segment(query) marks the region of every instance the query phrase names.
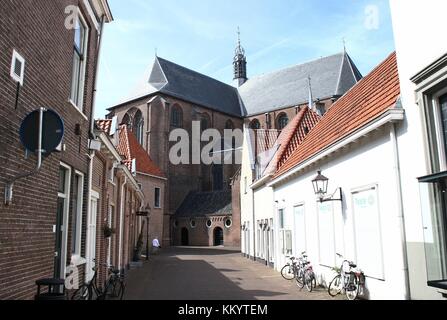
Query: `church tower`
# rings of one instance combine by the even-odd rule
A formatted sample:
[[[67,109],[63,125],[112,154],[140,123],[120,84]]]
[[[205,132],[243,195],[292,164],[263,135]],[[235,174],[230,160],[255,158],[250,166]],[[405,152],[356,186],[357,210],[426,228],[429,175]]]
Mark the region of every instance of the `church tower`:
[[[236,85],[239,87],[241,86],[248,80],[247,75],[247,62],[245,54],[245,50],[242,48],[240,38],[240,31],[238,27],[238,46],[236,47],[234,59],[233,63],[234,67],[234,80],[236,81]]]

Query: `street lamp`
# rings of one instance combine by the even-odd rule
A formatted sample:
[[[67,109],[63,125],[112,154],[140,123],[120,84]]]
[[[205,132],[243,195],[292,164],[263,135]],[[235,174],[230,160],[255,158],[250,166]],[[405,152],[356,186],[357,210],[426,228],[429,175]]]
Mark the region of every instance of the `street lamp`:
[[[319,170],[317,175],[312,181],[314,192],[317,197],[321,203],[331,201],[343,201],[342,190],[341,188],[338,188],[330,198],[326,197],[326,196],[328,189],[328,185],[329,179],[323,175],[321,171],[320,172]],[[340,197],[339,199],[335,199],[333,198],[338,189],[339,193],[340,191]]]

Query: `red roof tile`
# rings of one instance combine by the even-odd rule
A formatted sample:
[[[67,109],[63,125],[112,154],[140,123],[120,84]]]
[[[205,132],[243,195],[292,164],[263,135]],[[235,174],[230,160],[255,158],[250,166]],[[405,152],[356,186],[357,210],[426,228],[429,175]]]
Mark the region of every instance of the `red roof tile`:
[[[132,158],[136,159],[136,169],[138,172],[147,174],[159,177],[166,178],[162,171],[153,161],[150,157],[146,150],[140,145],[136,137],[132,132],[128,132],[128,139],[130,148],[130,152],[132,156]]]
[[[296,149],[302,142],[311,129],[317,124],[321,117],[313,111],[306,107],[301,109],[301,110],[284,129],[279,136],[276,142],[279,147],[274,157],[270,163],[266,171],[266,174],[271,174],[276,172],[280,167]]]
[[[97,120],[96,123],[97,127],[102,131],[110,135],[111,132],[112,120],[104,119],[106,120]]]
[[[288,159],[280,168],[275,177],[281,176],[321,151],[349,135],[380,116],[394,106],[400,94],[400,87],[396,57],[396,53],[392,53],[388,58],[358,83],[334,104],[325,115]]]
[[[137,172],[143,173],[162,178],[165,178],[165,176],[159,167],[155,164],[146,151],[138,142],[134,134],[128,130],[126,125],[120,126],[118,151],[124,159],[123,163],[128,166],[131,171],[132,167],[132,162],[134,158],[136,161],[136,168]]]

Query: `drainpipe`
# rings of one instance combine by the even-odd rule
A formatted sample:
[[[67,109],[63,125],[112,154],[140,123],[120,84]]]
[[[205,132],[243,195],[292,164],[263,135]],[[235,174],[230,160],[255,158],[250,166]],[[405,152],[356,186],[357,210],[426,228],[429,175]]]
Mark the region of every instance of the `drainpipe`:
[[[396,124],[392,122],[390,130],[390,138],[392,143],[393,151],[394,164],[393,165],[395,175],[396,185],[396,190],[398,198],[398,215],[401,237],[401,243],[403,259],[403,269],[404,275],[405,287],[404,300],[411,300],[411,294],[409,282],[408,256],[406,242],[407,244],[405,225],[405,221],[403,205],[402,186],[401,179],[401,175],[399,155],[398,142],[396,132]]]
[[[253,218],[253,251],[254,255],[253,256],[253,260],[255,261],[257,260],[256,243],[257,226],[255,212],[255,193],[253,189],[252,190],[252,200]]]
[[[105,19],[105,15],[102,15],[100,29],[98,33],[98,45],[96,55],[96,61],[94,77],[94,85],[92,94],[91,111],[90,123],[89,134],[89,149],[90,147],[90,142],[96,138],[94,130],[94,126],[95,122],[94,118],[96,99],[98,73],[99,69],[100,55],[102,40],[102,36],[104,27]],[[90,153],[86,155],[89,159],[89,163],[88,170],[89,171],[88,178],[87,203],[87,217],[90,217],[91,213],[91,194],[93,174],[93,160],[95,156],[95,151],[90,149]],[[87,234],[86,245],[86,255],[89,256],[88,242],[89,240]]]
[[[100,30],[99,28],[98,37],[98,42],[96,56],[96,62],[94,76],[94,83],[92,95],[92,109],[90,121],[90,137],[92,140],[95,136],[94,131],[94,123],[95,125],[94,116],[96,104],[96,97],[98,81],[99,70],[100,60],[100,56],[102,45],[103,34],[105,21],[106,18],[104,14],[101,19]]]

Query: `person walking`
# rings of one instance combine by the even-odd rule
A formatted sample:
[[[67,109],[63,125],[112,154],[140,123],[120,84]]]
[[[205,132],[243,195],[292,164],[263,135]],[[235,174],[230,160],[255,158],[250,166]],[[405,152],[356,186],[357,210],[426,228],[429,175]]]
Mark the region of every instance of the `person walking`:
[[[155,237],[152,242],[152,253],[156,256],[161,248],[161,246],[159,242],[158,237]]]

